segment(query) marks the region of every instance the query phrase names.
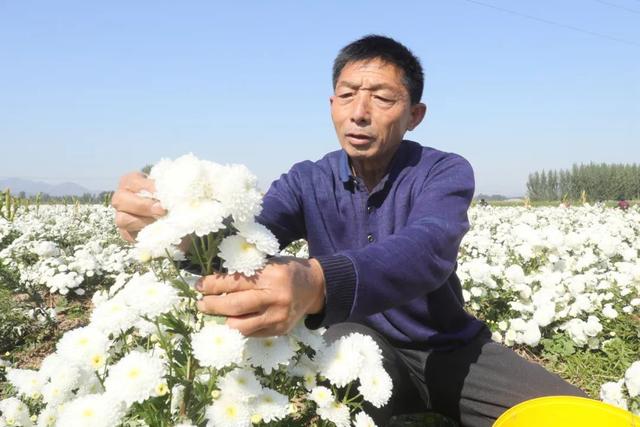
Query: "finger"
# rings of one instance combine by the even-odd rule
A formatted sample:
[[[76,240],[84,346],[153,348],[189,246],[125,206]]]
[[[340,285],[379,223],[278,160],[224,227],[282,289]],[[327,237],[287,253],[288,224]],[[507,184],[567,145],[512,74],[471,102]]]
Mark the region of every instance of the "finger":
[[[119,183],[118,190],[124,190],[136,193],[143,190],[153,193],[156,191],[155,184],[154,180],[150,179],[144,174],[140,172],[132,172],[122,177]]]
[[[125,240],[131,243],[134,243],[137,235],[137,232],[130,232],[126,230],[122,229],[118,229],[120,236]]]
[[[124,230],[131,232],[137,232],[146,226],[156,221],[154,218],[144,217],[127,213],[125,212],[117,211],[115,217],[115,223],[118,228]]]
[[[225,293],[231,293],[241,291],[253,290],[256,289],[255,280],[246,278],[246,277],[240,274],[214,274],[203,277],[196,284],[196,289],[204,295],[219,295]]]
[[[198,309],[205,313],[226,316],[244,316],[264,311],[267,305],[263,293],[258,291],[250,290],[230,293],[225,295],[208,295],[203,297],[197,304]]]
[[[274,334],[269,332],[270,328],[266,325],[265,312],[259,312],[251,315],[238,317],[228,317],[226,321],[226,325],[241,332],[244,336],[251,336],[255,337],[258,336],[262,337],[267,336],[273,336]]]
[[[163,209],[160,203],[156,200],[139,196],[127,190],[119,190],[114,193],[111,205],[118,211],[124,212],[142,217],[158,218],[166,214],[166,210]]]
[[[288,327],[286,322],[274,322],[269,315],[269,310],[249,315],[234,317],[228,317],[226,321],[228,327],[239,330],[244,335],[254,337],[273,337],[287,334],[292,329],[295,324],[292,324]]]

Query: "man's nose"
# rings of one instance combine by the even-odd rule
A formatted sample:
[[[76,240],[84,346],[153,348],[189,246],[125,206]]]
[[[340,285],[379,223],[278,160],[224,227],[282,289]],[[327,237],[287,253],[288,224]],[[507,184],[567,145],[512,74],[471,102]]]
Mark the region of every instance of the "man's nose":
[[[352,122],[359,124],[368,124],[370,121],[370,98],[369,94],[365,93],[359,93],[354,101],[353,106],[351,117]]]

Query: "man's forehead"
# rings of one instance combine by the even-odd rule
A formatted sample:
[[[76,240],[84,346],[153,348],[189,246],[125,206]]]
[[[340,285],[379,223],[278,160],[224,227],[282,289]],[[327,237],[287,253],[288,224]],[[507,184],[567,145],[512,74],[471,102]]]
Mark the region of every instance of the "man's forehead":
[[[397,90],[399,88],[404,87],[404,74],[403,70],[394,64],[390,63],[379,58],[348,62],[343,68],[337,80],[336,86],[359,87],[364,84],[371,88],[385,88]]]

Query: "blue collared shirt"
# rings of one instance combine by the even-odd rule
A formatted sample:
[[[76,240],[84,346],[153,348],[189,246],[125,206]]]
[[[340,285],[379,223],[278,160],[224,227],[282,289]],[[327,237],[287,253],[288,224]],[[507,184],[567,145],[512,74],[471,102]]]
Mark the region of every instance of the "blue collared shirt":
[[[361,322],[379,331],[395,345],[419,348],[449,348],[468,341],[482,329],[483,324],[464,310],[460,283],[455,273],[457,255],[460,243],[469,226],[467,212],[474,190],[474,177],[470,164],[461,156],[422,146],[412,141],[402,141],[382,179],[370,192],[359,178],[352,176],[347,155],[343,150],[332,152],[315,162],[307,161],[296,164],[272,184],[264,198],[262,214],[257,219],[274,233],[283,247],[295,240],[305,238],[308,243],[310,256],[316,258],[322,266],[326,284],[326,304],[322,314],[308,316],[307,323],[310,327],[325,326],[345,321]]]

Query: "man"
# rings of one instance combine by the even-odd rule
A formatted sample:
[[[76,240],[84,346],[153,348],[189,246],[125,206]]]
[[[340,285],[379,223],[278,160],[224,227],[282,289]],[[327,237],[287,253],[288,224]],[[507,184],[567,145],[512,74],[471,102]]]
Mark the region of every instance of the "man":
[[[198,308],[203,312],[228,316],[228,324],[246,335],[261,336],[287,333],[303,315],[309,327],[329,326],[326,336],[330,341],[354,331],[371,335],[382,348],[386,367],[395,382],[392,402],[372,414],[379,425],[384,425],[393,413],[434,410],[472,426],[489,426],[505,409],[527,399],[548,394],[584,394],[540,367],[520,358],[511,350],[492,342],[486,326],[464,311],[460,283],[455,273],[458,247],[468,227],[467,212],[475,188],[472,168],[462,157],[403,140],[404,134],[421,123],[427,108],[421,101],[424,77],[419,61],[406,47],[387,37],[367,36],[344,47],[335,60],[333,73],[334,95],[330,97],[331,113],[341,148],[316,162],[299,162],[272,184],[264,199],[263,212],[258,220],[272,230],[283,247],[296,239],[307,238],[311,259],[275,258],[252,280],[223,275],[206,276],[198,285],[204,296]],[[113,199],[117,224],[124,238],[132,240],[138,230],[165,212],[154,202],[134,195],[142,189],[153,191],[153,183],[137,173],[124,177]]]

